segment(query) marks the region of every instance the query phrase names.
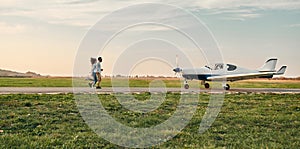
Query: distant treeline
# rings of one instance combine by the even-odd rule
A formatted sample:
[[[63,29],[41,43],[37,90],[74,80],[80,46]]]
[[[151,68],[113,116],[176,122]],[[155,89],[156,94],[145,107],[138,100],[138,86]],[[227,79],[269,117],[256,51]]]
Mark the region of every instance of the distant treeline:
[[[272,78],[272,80],[300,80],[300,77],[289,78],[285,77],[275,77],[277,78]]]

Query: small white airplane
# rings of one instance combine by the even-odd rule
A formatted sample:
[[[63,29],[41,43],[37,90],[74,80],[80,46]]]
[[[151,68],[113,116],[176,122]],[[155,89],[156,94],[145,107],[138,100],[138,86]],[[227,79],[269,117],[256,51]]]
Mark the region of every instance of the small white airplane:
[[[195,79],[198,80],[202,80],[201,85],[204,85],[205,89],[210,87],[209,83],[206,83],[206,81],[222,81],[224,80],[233,82],[234,81],[249,79],[258,78],[272,78],[274,74],[275,75],[282,75],[285,73],[287,66],[282,66],[277,72],[275,69],[277,61],[277,58],[272,58],[268,60],[267,60],[264,65],[260,68],[256,70],[252,70],[236,66],[236,65],[231,64],[217,63],[212,66],[207,66],[195,69],[183,69],[178,67],[172,70],[176,73],[180,73],[185,80],[184,83],[184,88],[188,90],[189,86],[187,80],[191,80]],[[225,90],[229,90],[230,88],[229,84],[223,84],[223,86]],[[177,60],[176,58],[176,62],[177,64]]]

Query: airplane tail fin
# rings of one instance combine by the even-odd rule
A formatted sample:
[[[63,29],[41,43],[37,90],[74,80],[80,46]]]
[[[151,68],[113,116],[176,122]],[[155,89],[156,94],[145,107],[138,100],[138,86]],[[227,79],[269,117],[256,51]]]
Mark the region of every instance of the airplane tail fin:
[[[282,66],[277,72],[275,75],[283,75],[285,72],[287,68],[287,66]]]
[[[276,63],[277,65],[277,58],[272,58],[268,60],[267,60],[263,66],[259,69],[260,72],[273,71],[275,71]]]

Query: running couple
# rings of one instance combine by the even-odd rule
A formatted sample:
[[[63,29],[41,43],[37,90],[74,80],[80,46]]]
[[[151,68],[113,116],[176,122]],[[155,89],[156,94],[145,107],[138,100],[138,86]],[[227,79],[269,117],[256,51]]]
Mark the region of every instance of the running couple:
[[[102,58],[100,57],[98,57],[98,63],[96,58],[91,58],[90,61],[92,65],[91,74],[93,78],[93,81],[89,83],[89,86],[92,87],[96,87],[96,89],[101,89],[100,85],[101,81],[101,73],[103,70],[101,67]]]

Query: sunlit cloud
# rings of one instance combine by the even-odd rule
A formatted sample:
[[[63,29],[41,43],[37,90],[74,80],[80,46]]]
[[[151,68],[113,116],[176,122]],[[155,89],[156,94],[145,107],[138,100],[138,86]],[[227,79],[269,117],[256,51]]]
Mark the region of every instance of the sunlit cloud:
[[[17,34],[27,32],[25,31],[29,28],[25,26],[26,25],[14,24],[9,24],[5,22],[0,22],[0,33],[3,34]]]
[[[201,8],[212,9],[227,9],[231,8],[232,9],[234,8],[251,7],[263,9],[296,9],[300,8],[300,1],[290,0],[225,0],[222,1],[218,0],[205,0],[201,1],[198,1],[193,3],[194,6],[197,6]]]
[[[223,20],[243,21],[250,19],[254,19],[256,18],[263,17],[263,14],[260,13],[258,8],[252,8],[246,7],[248,8],[236,8],[228,9],[230,8],[222,9],[212,9],[208,12],[204,13],[204,15],[212,15],[221,16],[220,18]]]
[[[20,0],[4,0],[0,2],[0,16],[16,16],[37,19],[52,24],[57,24],[84,27],[89,27],[102,17],[118,9],[135,4],[141,4],[139,3],[149,2],[169,4],[185,8],[197,10],[198,9],[205,9],[210,11],[212,15],[215,14],[231,14],[233,15],[224,17],[234,20],[243,20],[251,18],[256,18],[262,15],[256,12],[257,9],[296,9],[300,8],[300,1],[290,0],[228,0],[224,1],[216,0],[205,0],[199,1],[189,0],[183,1],[165,0],[167,1],[157,0],[152,1],[144,0],[128,0],[124,1],[120,0],[58,0],[48,1],[28,0],[24,1]]]
[[[300,24],[289,24],[291,25],[287,25],[287,27],[293,28],[297,28],[300,27]]]
[[[230,17],[226,17],[222,19],[226,20],[230,20],[243,21],[250,19],[252,19],[257,18],[262,16],[262,14],[254,13],[244,13],[239,14],[234,14]]]

